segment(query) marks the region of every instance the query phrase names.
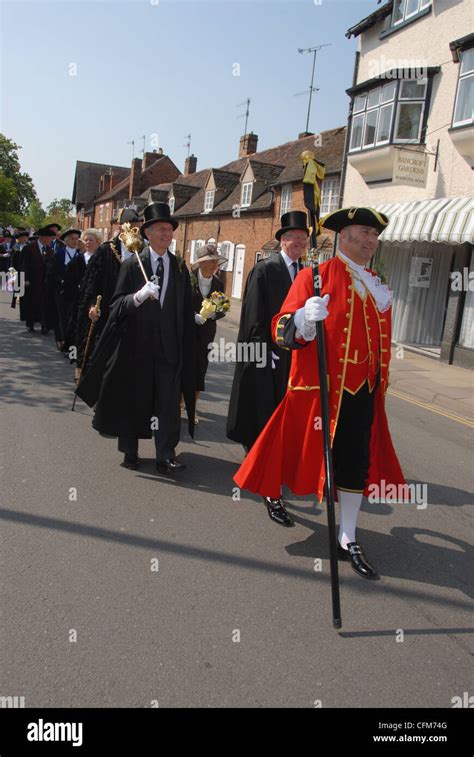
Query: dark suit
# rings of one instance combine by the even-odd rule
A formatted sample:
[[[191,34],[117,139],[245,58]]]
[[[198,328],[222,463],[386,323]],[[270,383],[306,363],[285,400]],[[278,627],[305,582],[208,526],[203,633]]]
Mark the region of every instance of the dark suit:
[[[143,275],[135,257],[130,258],[121,265],[117,286],[111,302],[110,316],[92,357],[90,367],[77,389],[78,396],[91,406],[96,405],[93,427],[102,434],[119,437],[119,449],[124,452],[136,452],[139,438],[155,438],[156,455],[159,460],[173,457],[180,433],[180,419],[179,398],[182,391],[185,398],[191,436],[194,431],[194,317],[189,274],[184,264],[169,253],[169,279],[163,303],[150,298],[137,307],[132,296],[144,285]],[[149,279],[152,275],[149,250],[139,255]]]
[[[26,245],[21,252],[20,270],[24,274],[25,292],[22,298],[22,305],[21,312],[25,319],[28,328],[33,328],[36,322],[40,322],[43,329],[51,328],[54,320],[47,282],[47,275],[53,254],[50,248],[44,248],[41,252],[39,242],[35,241]]]
[[[223,312],[216,315],[215,319],[207,319],[203,325],[195,324],[196,354],[196,389],[200,391],[205,391],[205,376],[207,371],[209,359],[209,344],[213,342],[216,334],[216,322],[226,314]],[[200,292],[198,275],[196,273],[195,282],[193,286],[193,305],[195,313],[199,313],[202,305],[204,295]],[[215,275],[213,275],[209,294],[216,292],[225,292],[224,283]]]
[[[291,358],[291,353],[276,346],[271,337],[271,325],[273,316],[279,312],[292,283],[291,277],[283,256],[279,253],[258,262],[250,272],[247,279],[242,306],[238,343],[260,343],[266,357],[266,367],[259,367],[255,361],[237,362],[231,391],[226,432],[227,437],[243,444],[247,450],[251,447],[286,392]],[[272,369],[272,352],[278,356],[276,367]]]
[[[57,342],[64,342],[68,323],[72,312],[77,302],[79,283],[85,269],[82,253],[77,250],[68,264],[65,257],[71,255],[64,245],[53,254],[48,278],[56,308],[55,337]]]

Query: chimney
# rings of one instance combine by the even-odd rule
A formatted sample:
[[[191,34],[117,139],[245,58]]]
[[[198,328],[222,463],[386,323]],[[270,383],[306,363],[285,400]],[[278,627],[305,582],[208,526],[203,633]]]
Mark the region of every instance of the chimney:
[[[196,172],[197,164],[197,159],[194,155],[190,155],[185,159],[184,170],[184,176],[192,174]]]
[[[314,136],[314,133],[306,131],[302,132],[298,135],[298,140],[311,136]]]
[[[132,161],[130,177],[129,192],[129,200],[136,196],[140,194],[141,175],[142,169],[142,160],[139,158],[134,158]]]
[[[256,153],[257,149],[258,137],[259,136],[251,132],[245,135],[240,138],[239,158]]]
[[[105,175],[101,175],[99,181],[99,195],[103,194],[106,190],[105,185]]]
[[[145,152],[143,159],[143,166],[142,170],[144,171],[151,165],[161,158],[163,153],[162,152],[158,152],[155,150],[152,152]]]

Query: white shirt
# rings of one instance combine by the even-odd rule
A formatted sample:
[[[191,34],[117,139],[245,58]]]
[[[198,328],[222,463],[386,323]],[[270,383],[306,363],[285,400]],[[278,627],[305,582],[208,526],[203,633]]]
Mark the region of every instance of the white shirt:
[[[89,262],[91,257],[92,257],[93,253],[84,252],[84,258],[86,266],[87,266]]]
[[[293,282],[295,277],[294,272],[293,263],[296,262],[297,265],[299,269],[299,266],[298,261],[293,261],[282,249],[280,253],[284,261],[287,266],[290,277]],[[297,272],[298,274],[298,269]]]
[[[212,284],[212,276],[208,278],[203,276],[200,269],[198,269],[198,278],[199,288],[203,296],[203,297],[207,297],[210,292]]]
[[[150,261],[153,274],[157,275],[158,258],[162,257],[164,268],[163,284],[161,290],[159,294],[159,300],[161,305],[163,305],[164,299],[168,285],[170,264],[170,260],[168,250],[161,256],[153,250],[151,246],[149,247],[150,255]]]
[[[122,240],[120,240],[121,250],[121,261],[123,262],[133,255],[135,253],[130,252],[127,248]]]
[[[366,288],[362,280],[362,274],[365,270],[365,266],[356,263],[349,258],[345,255],[339,250],[338,253],[345,263],[347,263],[352,270],[353,270],[360,275],[354,277],[354,284],[357,290],[361,296],[365,299],[366,293]]]
[[[68,265],[77,253],[77,249],[70,248],[66,245],[65,252],[64,261],[65,265]]]

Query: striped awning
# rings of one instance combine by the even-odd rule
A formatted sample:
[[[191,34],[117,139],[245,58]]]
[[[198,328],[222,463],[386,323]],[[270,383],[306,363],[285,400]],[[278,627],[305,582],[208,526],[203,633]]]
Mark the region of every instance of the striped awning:
[[[474,244],[474,199],[467,197],[456,197],[397,203],[376,205],[375,209],[384,213],[389,217],[389,224],[379,237],[382,242],[405,242],[410,241],[443,243],[451,245],[469,242]]]

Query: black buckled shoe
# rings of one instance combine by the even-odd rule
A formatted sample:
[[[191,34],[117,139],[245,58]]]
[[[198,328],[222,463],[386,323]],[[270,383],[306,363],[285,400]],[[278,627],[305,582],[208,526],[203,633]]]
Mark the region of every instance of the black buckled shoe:
[[[357,574],[367,579],[378,579],[379,577],[376,570],[368,561],[361,548],[355,541],[347,544],[347,549],[342,548],[338,542],[338,555],[342,558],[350,562],[353,569]]]
[[[123,463],[123,467],[133,470],[137,470],[140,466],[140,460],[137,454],[125,453]]]
[[[164,474],[168,474],[181,471],[186,469],[186,465],[179,462],[174,458],[156,461],[156,469],[158,473]]]
[[[282,499],[273,499],[269,497],[264,497],[264,503],[266,504],[269,516],[273,521],[281,525],[288,527],[294,526],[295,524],[285,507]]]

